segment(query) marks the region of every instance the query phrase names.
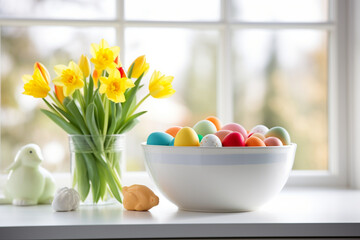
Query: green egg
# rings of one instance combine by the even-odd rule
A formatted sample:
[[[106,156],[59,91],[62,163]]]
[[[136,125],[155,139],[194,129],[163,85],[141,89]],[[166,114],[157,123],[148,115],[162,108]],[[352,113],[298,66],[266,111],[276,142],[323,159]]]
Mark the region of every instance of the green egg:
[[[203,120],[196,123],[193,128],[197,134],[204,136],[208,134],[215,134],[213,133],[217,132],[216,126],[211,122],[207,120]]]
[[[277,126],[270,129],[265,135],[266,139],[268,137],[275,137],[279,139],[280,139],[284,146],[285,145],[289,145],[291,142],[290,136],[286,129],[285,129],[282,127]]]
[[[199,134],[197,134],[199,139],[199,141],[200,143],[203,138],[203,136]]]

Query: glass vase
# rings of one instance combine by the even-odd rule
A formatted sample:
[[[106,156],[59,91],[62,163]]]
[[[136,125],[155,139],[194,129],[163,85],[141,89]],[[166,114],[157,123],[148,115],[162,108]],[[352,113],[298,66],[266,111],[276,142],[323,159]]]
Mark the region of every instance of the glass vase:
[[[71,163],[72,187],[76,189],[79,192],[82,204],[88,205],[99,204],[111,204],[117,202],[122,202],[122,198],[121,191],[122,187],[121,182],[122,173],[125,167],[125,134],[120,134],[118,135],[95,136],[91,135],[69,135]]]

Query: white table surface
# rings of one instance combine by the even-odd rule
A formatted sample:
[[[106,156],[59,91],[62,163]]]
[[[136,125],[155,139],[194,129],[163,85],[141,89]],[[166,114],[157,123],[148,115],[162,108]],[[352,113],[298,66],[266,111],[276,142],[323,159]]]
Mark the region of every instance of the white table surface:
[[[207,213],[182,211],[160,195],[160,205],[147,212],[135,212],[123,210],[121,205],[111,205],[98,207],[88,206],[82,206],[75,212],[54,212],[50,205],[19,207],[8,205],[0,205],[0,239],[69,239],[134,238],[164,238],[227,237],[338,237],[360,237],[360,191],[345,189],[322,189],[286,188],[277,197],[259,210],[254,212],[232,213]]]

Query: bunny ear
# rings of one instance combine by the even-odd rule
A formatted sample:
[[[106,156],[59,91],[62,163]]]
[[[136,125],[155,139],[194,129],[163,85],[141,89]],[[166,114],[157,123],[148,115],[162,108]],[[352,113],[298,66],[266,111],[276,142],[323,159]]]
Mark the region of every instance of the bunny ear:
[[[17,168],[21,165],[20,161],[17,159],[4,171],[7,173],[9,173],[11,170],[15,170]]]

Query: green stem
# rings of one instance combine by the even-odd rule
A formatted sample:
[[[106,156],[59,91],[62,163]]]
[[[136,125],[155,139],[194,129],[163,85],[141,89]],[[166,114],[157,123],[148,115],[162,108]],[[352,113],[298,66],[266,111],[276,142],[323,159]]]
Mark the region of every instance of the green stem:
[[[63,105],[57,98],[58,97],[51,95],[53,94],[48,94],[53,101],[57,106],[63,110],[65,110],[64,106]]]
[[[129,118],[136,110],[150,95],[150,93],[148,93],[142,100],[138,102],[138,103],[130,113],[128,116],[128,118],[126,120],[130,119]]]
[[[105,115],[104,122],[103,131],[103,135],[106,135],[107,134],[108,122],[110,108],[109,105],[109,100],[106,98],[104,98],[104,103]]]

